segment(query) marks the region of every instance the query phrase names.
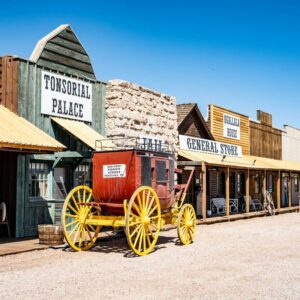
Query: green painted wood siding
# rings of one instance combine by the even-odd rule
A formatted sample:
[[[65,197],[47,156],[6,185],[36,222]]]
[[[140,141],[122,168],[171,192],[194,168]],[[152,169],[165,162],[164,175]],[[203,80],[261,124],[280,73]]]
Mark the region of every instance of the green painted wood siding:
[[[18,114],[28,120],[47,133],[54,137],[53,127],[49,116],[43,115],[41,113],[41,72],[43,68],[29,61],[21,60],[19,64],[19,89],[18,110]],[[92,124],[86,123],[103,135],[105,130],[105,102],[106,84],[98,81],[85,81],[92,84],[93,88],[92,118]],[[46,68],[46,70],[51,72],[51,69]],[[69,74],[62,74],[67,76]]]

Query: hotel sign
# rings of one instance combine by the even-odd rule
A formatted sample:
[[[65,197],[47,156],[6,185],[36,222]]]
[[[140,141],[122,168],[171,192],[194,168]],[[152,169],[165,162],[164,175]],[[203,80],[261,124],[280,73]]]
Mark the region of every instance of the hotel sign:
[[[41,113],[43,114],[84,121],[92,122],[92,84],[87,82],[60,75],[53,73],[42,71],[41,86]]]
[[[182,135],[179,135],[179,137],[180,149],[211,154],[224,155],[232,157],[242,157],[242,150],[241,146],[218,142],[217,141],[209,140]]]
[[[232,115],[227,114],[223,114],[223,136],[227,138],[235,139],[240,140],[240,118],[236,117]]]

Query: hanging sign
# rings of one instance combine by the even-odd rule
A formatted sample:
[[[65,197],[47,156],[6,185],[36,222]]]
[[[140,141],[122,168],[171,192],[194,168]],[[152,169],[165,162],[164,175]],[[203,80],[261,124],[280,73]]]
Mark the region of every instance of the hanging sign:
[[[223,114],[223,136],[227,138],[236,139],[240,140],[240,118],[237,117],[232,115],[227,114]]]
[[[115,178],[126,177],[126,165],[124,164],[113,164],[111,165],[103,165],[103,178]]]
[[[66,118],[92,122],[92,84],[87,82],[60,75],[53,73],[42,71],[41,86],[41,113],[43,114],[57,116],[64,118]]]
[[[160,152],[164,151],[164,149],[165,143],[163,139],[156,137],[146,136],[140,135],[139,139],[140,139],[139,143],[140,147],[140,149],[145,150],[156,151]]]
[[[192,137],[183,135],[179,135],[179,139],[180,147],[183,150],[187,150],[191,151],[207,153],[211,154],[224,155],[232,157],[242,157],[242,150],[241,146],[224,143],[218,142],[216,141]]]

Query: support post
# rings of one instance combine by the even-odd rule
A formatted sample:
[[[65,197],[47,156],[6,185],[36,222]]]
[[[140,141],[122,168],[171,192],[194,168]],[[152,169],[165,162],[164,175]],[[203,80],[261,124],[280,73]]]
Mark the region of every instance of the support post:
[[[291,172],[289,172],[288,188],[288,205],[290,209],[292,206],[292,183],[291,176]]]
[[[264,196],[264,204],[263,206],[265,210],[266,207],[266,202],[267,204],[266,200],[266,196],[267,182],[267,178],[266,169],[263,174],[264,178],[263,176],[263,186],[264,194],[263,192]]]
[[[246,214],[249,214],[249,199],[250,183],[250,174],[249,169],[247,169],[246,176]]]
[[[277,194],[277,210],[279,211],[281,207],[281,173],[282,172],[278,171],[277,178],[276,190]]]
[[[300,180],[300,175],[298,172],[298,194],[299,208],[299,213],[300,211],[300,186],[299,188]]]
[[[230,214],[229,209],[230,187],[230,172],[229,174],[230,170],[228,166],[227,169],[225,173],[226,174],[225,178],[226,176],[226,215],[228,218]]]
[[[202,162],[202,171],[201,169],[202,173],[202,210],[203,220],[206,221],[206,213],[207,207],[206,209],[207,202],[206,202],[207,200],[206,182],[207,177],[206,179],[207,174],[205,162]]]

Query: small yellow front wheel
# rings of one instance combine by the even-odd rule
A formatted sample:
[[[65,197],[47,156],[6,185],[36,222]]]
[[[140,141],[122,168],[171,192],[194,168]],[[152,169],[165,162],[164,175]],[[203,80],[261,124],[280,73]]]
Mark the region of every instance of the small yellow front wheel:
[[[160,203],[156,193],[151,187],[145,186],[140,186],[133,194],[129,202],[125,217],[125,231],[128,243],[131,248],[137,255],[144,256],[151,252],[155,246],[159,235],[161,224],[161,214]]]
[[[193,241],[196,230],[196,214],[194,209],[192,205],[190,204],[184,204],[181,208],[178,215],[178,220],[177,231],[180,242],[185,245],[189,244]]]
[[[88,205],[92,199],[92,189],[87,186],[82,185],[74,188],[70,191],[65,200],[62,211],[62,222],[65,238],[71,248],[77,251],[82,251],[90,249],[94,244],[97,239],[100,230],[100,226],[95,226],[85,223],[86,220],[93,217],[94,215],[98,215],[100,214],[99,210],[89,205]]]

